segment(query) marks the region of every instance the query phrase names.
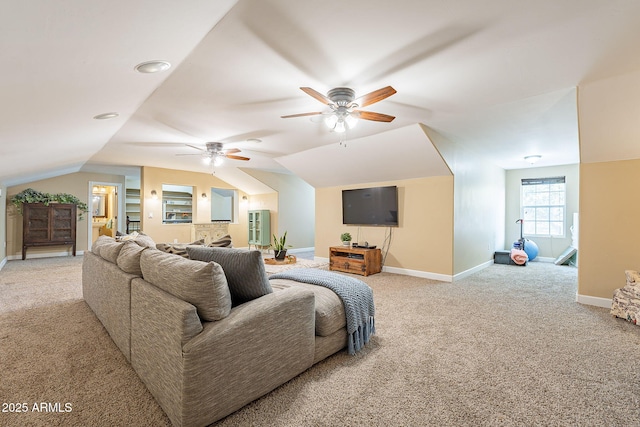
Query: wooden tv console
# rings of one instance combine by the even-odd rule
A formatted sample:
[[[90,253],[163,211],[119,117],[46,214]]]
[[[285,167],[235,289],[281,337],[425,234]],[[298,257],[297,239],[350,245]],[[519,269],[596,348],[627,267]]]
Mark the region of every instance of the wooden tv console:
[[[346,246],[334,246],[329,248],[329,264],[330,270],[359,274],[365,276],[381,272],[381,249],[357,248],[353,248]]]

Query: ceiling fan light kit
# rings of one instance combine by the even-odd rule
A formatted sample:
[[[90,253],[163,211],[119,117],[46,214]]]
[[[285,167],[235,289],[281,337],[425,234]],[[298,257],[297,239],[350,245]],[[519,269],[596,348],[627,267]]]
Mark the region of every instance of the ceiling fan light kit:
[[[331,130],[338,133],[343,133],[348,129],[353,129],[357,124],[359,119],[384,122],[391,122],[396,117],[378,113],[358,110],[359,107],[364,107],[380,101],[396,93],[396,90],[389,85],[356,99],[354,90],[346,87],[339,87],[329,90],[326,96],[309,87],[301,87],[300,89],[315,99],[331,108],[331,112],[313,112],[282,116],[282,118],[288,118],[319,115],[326,115],[324,122],[327,127]]]
[[[184,144],[187,146],[201,151],[201,153],[187,154],[176,154],[179,155],[198,155],[202,156],[203,162],[207,165],[211,165],[213,170],[216,167],[221,166],[224,162],[225,158],[233,159],[234,160],[249,161],[250,158],[242,156],[234,155],[242,150],[235,148],[225,149],[222,143],[218,142],[207,142],[205,148],[189,144]]]

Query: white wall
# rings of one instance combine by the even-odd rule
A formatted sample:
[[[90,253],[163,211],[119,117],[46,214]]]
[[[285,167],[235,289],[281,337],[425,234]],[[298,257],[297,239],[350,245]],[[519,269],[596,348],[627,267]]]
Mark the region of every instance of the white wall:
[[[453,264],[454,276],[470,271],[491,261],[496,250],[502,249],[504,238],[505,210],[505,170],[490,163],[469,148],[452,142],[434,130],[424,126],[425,131],[449,166],[454,176],[454,227]]]
[[[510,170],[506,172],[506,216],[504,248],[508,249],[512,247],[514,241],[520,237],[520,226],[515,221],[521,218],[520,195],[521,179],[532,178],[541,178],[561,176],[566,176],[566,217],[565,221],[566,233],[564,237],[539,237],[531,238],[537,245],[539,249],[539,257],[556,258],[571,244],[571,234],[569,229],[573,224],[573,213],[577,213],[579,209],[579,191],[580,187],[579,178],[579,164],[571,165]]]
[[[290,174],[285,174],[254,170],[245,170],[245,172],[278,192],[277,224],[271,232],[280,236],[287,230],[287,242],[292,245],[292,249],[301,248],[313,248],[315,244],[315,189],[297,176]]]

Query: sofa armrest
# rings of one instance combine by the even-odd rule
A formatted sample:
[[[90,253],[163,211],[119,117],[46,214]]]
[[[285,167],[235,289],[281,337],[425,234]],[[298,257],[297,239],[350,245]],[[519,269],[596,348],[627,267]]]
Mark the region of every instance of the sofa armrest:
[[[230,315],[221,321],[206,323],[202,332],[183,347],[185,373],[183,404],[186,425],[205,425],[220,419],[274,389],[310,367],[313,363],[315,346],[314,293],[304,289],[292,288],[269,294],[233,308]]]
[[[197,313],[196,307],[160,289],[140,278],[135,278],[131,285],[131,365],[172,421],[174,425],[183,425],[177,421],[182,418],[183,372],[182,349],[183,344],[201,332],[203,328]]]

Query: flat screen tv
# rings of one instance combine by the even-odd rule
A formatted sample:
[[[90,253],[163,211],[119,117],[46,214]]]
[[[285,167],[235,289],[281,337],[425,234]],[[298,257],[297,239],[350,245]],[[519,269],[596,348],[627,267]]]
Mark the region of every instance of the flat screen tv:
[[[348,225],[391,226],[398,226],[398,209],[397,186],[386,186],[384,187],[377,187],[346,190],[342,190],[342,202],[343,224]]]

